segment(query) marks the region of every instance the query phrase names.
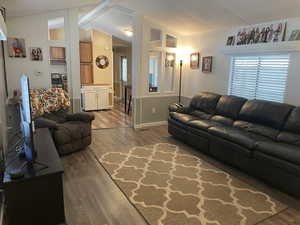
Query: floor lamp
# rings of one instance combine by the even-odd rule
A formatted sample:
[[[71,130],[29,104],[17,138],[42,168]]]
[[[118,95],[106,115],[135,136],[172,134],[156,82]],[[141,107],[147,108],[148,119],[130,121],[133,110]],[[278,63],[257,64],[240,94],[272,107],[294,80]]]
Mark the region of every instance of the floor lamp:
[[[179,63],[180,67],[180,74],[179,85],[179,89],[178,104],[181,105],[181,95],[182,89],[181,91],[182,87],[182,77],[183,63],[183,59],[180,59]],[[166,67],[174,67],[175,69],[175,58],[174,53],[167,53],[166,62]]]
[[[181,88],[182,84],[182,73],[183,61],[181,58],[180,63],[180,71],[179,86],[179,93],[178,102],[180,106],[181,104],[181,92],[182,86]]]

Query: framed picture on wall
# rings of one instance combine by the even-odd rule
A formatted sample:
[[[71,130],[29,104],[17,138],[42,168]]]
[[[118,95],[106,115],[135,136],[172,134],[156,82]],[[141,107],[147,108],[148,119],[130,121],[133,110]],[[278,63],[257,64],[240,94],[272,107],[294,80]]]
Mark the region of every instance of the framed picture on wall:
[[[31,60],[34,61],[42,61],[43,59],[43,57],[42,48],[36,47],[32,47],[31,49],[30,47],[30,52]]]
[[[293,41],[300,40],[300,30],[293,30],[289,38],[289,41]]]
[[[260,24],[252,25],[240,28],[236,36],[236,44],[239,45],[244,45],[262,43],[278,42],[283,41],[285,40],[286,28],[287,21],[275,21],[273,22],[264,24]]]
[[[8,48],[8,53],[9,57],[21,58],[25,58],[26,56],[26,50],[25,43],[25,39],[21,38],[8,38],[7,42]]]
[[[228,37],[226,45],[228,46],[232,46],[235,45],[235,36],[231,36],[229,37]]]
[[[205,56],[207,57],[203,57],[202,60],[202,72],[212,72],[212,56]]]

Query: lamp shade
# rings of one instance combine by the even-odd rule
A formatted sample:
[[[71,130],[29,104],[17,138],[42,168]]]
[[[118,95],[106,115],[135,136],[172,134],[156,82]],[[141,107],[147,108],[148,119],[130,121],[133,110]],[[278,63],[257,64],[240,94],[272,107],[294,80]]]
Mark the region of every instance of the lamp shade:
[[[7,40],[7,29],[6,25],[4,21],[4,19],[1,13],[0,14],[0,40]]]
[[[185,64],[189,62],[190,60],[190,54],[192,53],[192,49],[188,47],[183,47],[185,48],[177,48],[177,49],[176,53],[178,57],[176,57],[176,58],[179,63],[181,61]]]

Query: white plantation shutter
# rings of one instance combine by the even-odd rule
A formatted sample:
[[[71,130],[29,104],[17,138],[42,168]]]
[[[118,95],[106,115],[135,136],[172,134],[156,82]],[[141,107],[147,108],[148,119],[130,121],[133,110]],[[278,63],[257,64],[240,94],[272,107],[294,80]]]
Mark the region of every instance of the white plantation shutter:
[[[289,61],[289,55],[274,55],[272,56],[240,56],[232,57],[231,78],[229,90],[229,94],[247,98],[250,99],[257,99],[273,101],[278,102],[283,102],[285,93],[286,83],[288,73]]]

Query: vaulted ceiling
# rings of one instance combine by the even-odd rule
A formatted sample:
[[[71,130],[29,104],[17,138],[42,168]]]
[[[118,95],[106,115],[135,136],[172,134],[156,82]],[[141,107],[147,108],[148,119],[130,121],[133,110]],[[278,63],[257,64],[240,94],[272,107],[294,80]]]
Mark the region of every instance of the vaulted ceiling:
[[[240,25],[261,23],[275,20],[284,19],[290,17],[300,17],[300,0],[124,0],[119,3],[148,17],[155,22],[162,24],[170,28],[183,34],[189,34],[199,32],[203,32],[209,30]]]
[[[82,7],[87,6],[92,4],[96,4],[100,1],[98,0],[0,0],[6,8],[8,16],[23,16],[42,13],[57,10],[71,8]]]
[[[188,35],[194,33],[204,32],[210,30],[241,25],[260,23],[275,20],[283,19],[291,17],[300,17],[300,0],[113,0],[113,4],[133,10],[138,13],[143,15],[153,22],[166,26],[168,28],[184,35]],[[60,9],[80,7],[97,4],[102,0],[4,0],[4,4],[8,11],[8,16],[19,16],[45,12],[47,11]],[[111,17],[109,13],[103,21],[102,26],[111,26],[119,23],[122,27],[124,24],[124,15],[117,15],[118,12],[112,10]],[[111,25],[109,17],[113,22]]]

